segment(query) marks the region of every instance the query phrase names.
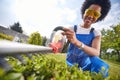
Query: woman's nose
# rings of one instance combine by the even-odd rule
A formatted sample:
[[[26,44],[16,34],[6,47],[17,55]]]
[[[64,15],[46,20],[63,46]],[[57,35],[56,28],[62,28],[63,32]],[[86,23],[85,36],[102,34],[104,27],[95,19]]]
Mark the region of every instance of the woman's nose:
[[[90,15],[86,17],[89,19],[90,20],[94,19],[93,18],[93,16]]]

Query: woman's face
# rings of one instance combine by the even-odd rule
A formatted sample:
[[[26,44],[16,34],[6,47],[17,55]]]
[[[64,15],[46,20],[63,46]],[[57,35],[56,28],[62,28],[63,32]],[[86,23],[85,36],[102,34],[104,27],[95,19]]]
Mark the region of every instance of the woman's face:
[[[91,24],[96,22],[97,20],[101,15],[100,11],[101,13],[101,7],[99,5],[93,4],[87,9],[86,10],[83,16],[83,18],[84,24],[91,25]]]

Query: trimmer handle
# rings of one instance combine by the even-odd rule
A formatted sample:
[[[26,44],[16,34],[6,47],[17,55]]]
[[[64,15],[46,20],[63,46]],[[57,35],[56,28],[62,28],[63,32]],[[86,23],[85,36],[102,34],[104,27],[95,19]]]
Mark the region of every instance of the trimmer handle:
[[[62,29],[65,27],[61,26],[57,26],[59,27],[54,28],[54,30],[53,30],[51,35],[50,38],[50,42],[49,47],[53,48],[53,52],[56,53],[62,52],[63,46],[64,46],[65,38],[63,37],[60,38],[60,40],[56,39],[59,41],[55,42],[53,40],[56,36],[56,31],[57,32],[61,30],[61,31],[65,31]],[[59,36],[57,36],[57,37],[61,37]]]
[[[62,30],[62,32],[64,27],[63,26],[59,26],[55,28],[54,27],[54,31],[53,29],[51,36],[50,37],[50,41],[51,43],[54,36],[57,31]]]

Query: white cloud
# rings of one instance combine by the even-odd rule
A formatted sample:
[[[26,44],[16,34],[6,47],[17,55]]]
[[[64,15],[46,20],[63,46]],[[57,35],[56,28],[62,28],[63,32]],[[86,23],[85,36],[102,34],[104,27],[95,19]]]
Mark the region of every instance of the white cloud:
[[[67,3],[66,0],[41,0],[43,1],[39,0],[16,0],[15,11],[17,17],[20,22],[21,25],[23,29],[27,34],[31,34],[32,32],[39,31],[42,36],[46,36],[49,37],[51,33],[54,28],[60,25],[68,25],[69,23],[74,24],[78,16],[77,13],[78,13],[77,10],[78,12],[78,7],[76,8],[70,8]],[[119,3],[114,3],[116,4],[113,4],[110,11],[105,19],[105,20],[102,21],[97,23],[97,24],[92,25],[97,27],[96,28],[100,29],[105,28],[110,28],[108,27],[114,24],[118,23],[117,20],[117,18],[120,14],[120,10],[118,8],[120,5]],[[70,5],[73,6],[75,5]]]
[[[65,0],[59,0],[62,5],[63,5],[67,2]]]
[[[50,36],[51,33],[53,29],[57,26],[61,25],[63,20],[64,21],[73,22],[77,17],[77,15],[75,11],[65,7],[63,8],[61,8],[58,6],[59,2],[64,5],[66,3],[65,0],[42,0],[44,1],[38,0],[24,0],[20,1],[16,1],[16,8],[15,10],[17,17],[18,18],[23,29],[27,34],[30,34],[35,31],[39,31],[42,36]]]
[[[120,3],[119,2],[115,2],[117,3],[112,4],[112,8],[115,9],[117,8],[118,9],[120,5]]]
[[[103,28],[106,29],[110,29],[110,27],[108,27],[112,24],[111,23],[107,23],[107,24],[103,21],[101,22],[99,22],[92,25],[94,27],[99,30],[102,30]]]
[[[69,8],[64,8],[63,10],[63,14],[66,18],[66,20],[70,22],[74,22],[77,17],[77,15],[76,11]]]
[[[47,31],[49,33],[51,29],[52,28],[48,28],[54,25],[57,25],[61,20],[59,10],[56,9],[57,1],[55,0],[46,0],[42,1],[38,0],[24,0],[22,1],[18,1],[16,4],[16,14],[19,20],[22,25],[23,29],[27,32],[26,33],[30,34],[31,32],[38,31],[42,34],[43,34]]]

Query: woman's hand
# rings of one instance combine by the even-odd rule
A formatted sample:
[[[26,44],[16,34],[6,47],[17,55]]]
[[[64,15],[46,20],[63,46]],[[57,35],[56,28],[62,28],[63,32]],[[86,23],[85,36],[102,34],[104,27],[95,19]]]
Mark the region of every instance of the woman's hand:
[[[101,36],[98,36],[94,38],[92,42],[92,47],[85,45],[84,44],[84,48],[81,50],[83,50],[88,54],[92,56],[99,56],[100,52],[100,48]],[[64,32],[62,32],[62,35],[65,35],[68,40],[72,43],[78,47],[81,47],[82,43],[82,42],[77,39],[74,31],[70,29],[66,28],[63,28]]]
[[[78,41],[76,37],[75,32],[72,30],[67,28],[63,28],[64,32],[62,32],[62,35],[65,35],[68,40],[75,45],[76,45],[77,41]]]

